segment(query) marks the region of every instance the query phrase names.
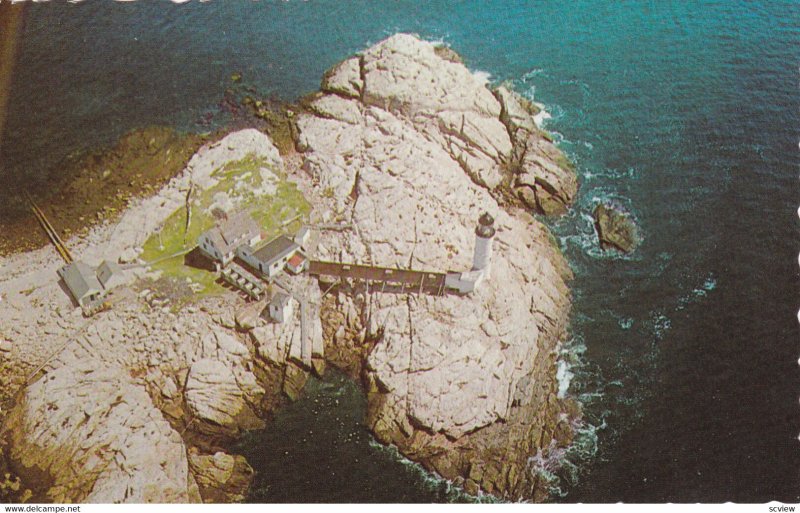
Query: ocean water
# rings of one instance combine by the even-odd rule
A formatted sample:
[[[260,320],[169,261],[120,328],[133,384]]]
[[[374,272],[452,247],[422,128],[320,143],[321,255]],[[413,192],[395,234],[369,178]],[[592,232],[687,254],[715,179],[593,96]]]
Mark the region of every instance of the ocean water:
[[[325,380],[312,379],[306,386],[304,396],[296,402],[278,411],[265,429],[248,433],[232,450],[245,456],[257,472],[248,501],[261,503],[310,502],[360,503],[393,502],[473,502],[477,500],[446,481],[430,475],[420,466],[402,457],[396,449],[378,444],[363,424],[367,409],[367,399],[356,383],[342,373],[333,370],[326,373]],[[492,496],[485,496],[477,501],[491,502]]]
[[[493,2],[188,2],[88,2],[77,4],[54,2],[29,5],[0,160],[0,185],[12,180],[41,185],[49,169],[69,152],[109,142],[129,129],[157,122],[200,132],[209,128],[199,121],[215,113],[234,70],[264,94],[288,100],[317,89],[322,72],[339,60],[399,30],[449,43],[473,70],[489,73],[495,83],[510,81],[523,94],[545,104],[552,117],[546,124],[577,165],[581,184],[577,206],[563,219],[548,221],[575,271],[572,341],[564,351],[561,375],[570,393],[585,402],[587,417],[581,438],[554,469],[554,500],[569,502],[725,502],[800,501],[800,388],[798,330],[798,144],[800,133],[800,4],[790,1]],[[338,376],[314,386],[312,397],[275,416],[275,432],[251,437],[244,449],[260,472],[252,501],[457,501],[464,497],[373,443],[359,423],[358,391]],[[615,202],[632,213],[640,227],[642,242],[633,255],[604,254],[596,245],[590,214],[599,201]],[[312,421],[322,423],[312,451],[304,431]],[[317,452],[325,444],[335,444],[335,450]]]

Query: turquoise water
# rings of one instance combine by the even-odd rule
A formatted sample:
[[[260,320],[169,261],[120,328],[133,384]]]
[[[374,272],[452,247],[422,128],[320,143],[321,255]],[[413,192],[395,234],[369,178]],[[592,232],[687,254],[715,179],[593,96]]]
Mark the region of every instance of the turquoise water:
[[[572,342],[562,359],[571,363],[571,392],[588,404],[585,434],[561,469],[554,497],[563,501],[800,501],[800,418],[798,406],[797,250],[798,144],[800,137],[800,8],[796,2],[425,2],[303,2],[117,3],[90,1],[75,5],[52,3],[30,5],[2,154],[3,178],[41,183],[48,167],[72,150],[108,142],[130,128],[160,122],[203,132],[204,115],[223,122],[218,105],[234,70],[263,93],[289,100],[316,89],[323,71],[344,57],[399,30],[450,43],[473,69],[488,72],[496,82],[511,81],[519,91],[545,104],[553,117],[547,124],[579,167],[581,186],[577,206],[568,216],[551,224],[576,274]],[[432,492],[424,479],[407,478],[405,466],[386,465],[381,481],[397,484],[367,495],[373,477],[356,476],[345,486],[335,479],[319,481],[318,500],[455,500],[446,493]],[[605,255],[596,247],[589,214],[599,200],[616,201],[634,214],[644,238],[639,250],[630,256]],[[316,475],[313,462],[298,458],[285,462],[298,477]],[[378,448],[351,447],[338,454],[384,461]],[[299,487],[282,480],[280,500],[304,500]],[[300,415],[282,420],[288,427],[305,422]],[[343,386],[323,388],[322,395],[339,393]]]

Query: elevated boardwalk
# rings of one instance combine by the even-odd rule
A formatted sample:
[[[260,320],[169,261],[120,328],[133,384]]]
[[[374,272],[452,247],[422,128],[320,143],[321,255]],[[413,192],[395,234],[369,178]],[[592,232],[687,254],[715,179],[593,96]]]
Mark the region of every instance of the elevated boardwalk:
[[[380,283],[382,291],[406,293],[423,293],[435,295],[444,295],[445,288],[446,273],[390,268],[384,267],[311,260],[308,273],[317,276],[330,276],[342,279],[348,279],[364,281],[369,284]]]

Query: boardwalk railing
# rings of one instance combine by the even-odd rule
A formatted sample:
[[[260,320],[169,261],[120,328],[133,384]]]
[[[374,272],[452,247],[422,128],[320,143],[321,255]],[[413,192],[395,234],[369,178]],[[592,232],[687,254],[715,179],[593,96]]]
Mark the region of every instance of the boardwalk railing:
[[[364,281],[368,283],[380,283],[383,291],[387,286],[393,289],[399,288],[401,293],[422,293],[438,295],[444,294],[446,277],[445,273],[383,267],[312,260],[308,269],[309,274],[317,276],[330,276],[342,279],[348,279]]]

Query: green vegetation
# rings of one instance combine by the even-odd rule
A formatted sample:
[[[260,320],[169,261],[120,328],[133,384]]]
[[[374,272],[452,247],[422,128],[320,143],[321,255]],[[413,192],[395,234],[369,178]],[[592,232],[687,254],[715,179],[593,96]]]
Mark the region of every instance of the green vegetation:
[[[574,172],[574,164],[563,152],[559,151],[558,155],[554,159],[556,164],[561,168],[570,172]]]
[[[555,142],[553,136],[547,131],[543,129],[539,128],[538,130],[538,134],[544,139],[551,143],[555,144]]]
[[[194,282],[195,294],[189,294],[190,288],[176,286],[174,290],[186,290],[182,295],[197,297],[218,293],[223,289],[215,280],[216,274],[184,265],[184,254],[195,247],[197,239],[202,232],[214,226],[215,220],[212,214],[212,206],[221,193],[227,194],[236,206],[236,210],[247,210],[261,227],[267,239],[284,232],[298,230],[310,211],[310,206],[294,184],[287,181],[285,175],[275,169],[263,159],[251,155],[240,161],[229,163],[214,173],[220,182],[207,190],[195,192],[191,204],[190,224],[184,236],[186,225],[186,208],[180,208],[169,217],[160,231],[152,234],[144,246],[142,257],[146,262],[153,262],[153,269],[163,271],[162,277],[184,283]]]

